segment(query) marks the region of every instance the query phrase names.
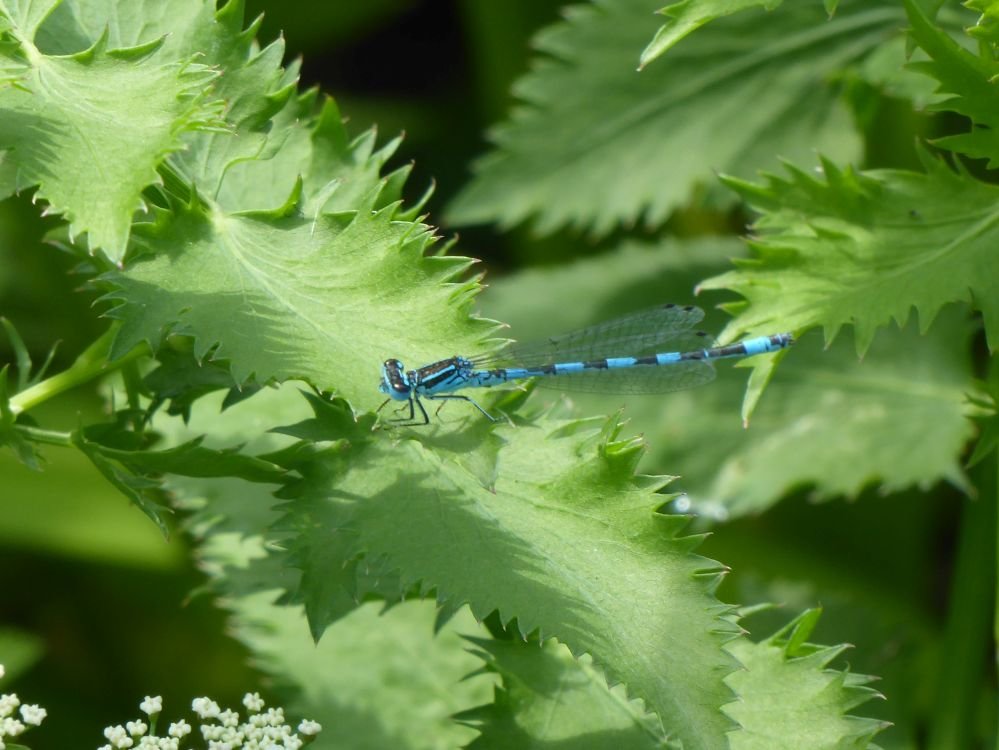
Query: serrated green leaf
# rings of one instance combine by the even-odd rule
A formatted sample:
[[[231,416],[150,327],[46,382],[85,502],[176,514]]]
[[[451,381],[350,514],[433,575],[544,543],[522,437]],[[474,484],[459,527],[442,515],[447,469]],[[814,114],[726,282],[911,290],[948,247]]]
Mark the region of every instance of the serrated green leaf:
[[[72,441],[106,478],[159,526],[164,535],[170,534],[167,519],[171,509],[163,478],[167,474],[189,477],[225,477],[253,482],[277,484],[285,476],[282,468],[268,461],[240,453],[237,448],[212,449],[202,446],[203,438],[196,438],[171,448],[160,450],[139,449],[141,436],[122,429],[120,424],[90,425],[73,433]],[[120,410],[116,414],[121,422],[128,416]]]
[[[123,7],[119,0],[90,0],[84,3],[64,2],[39,31],[39,44],[67,55],[89,46],[106,33],[111,46],[134,47],[162,39],[161,55],[167,59],[190,60],[225,71],[214,83],[214,95],[225,101],[225,126],[184,133],[184,149],[170,155],[170,168],[185,179],[185,198],[194,185],[216,197],[227,168],[241,161],[261,158],[270,128],[269,119],[292,98],[296,69],[287,72],[280,67],[285,47],[281,38],[260,50],[254,39],[260,19],[244,30],[244,3],[240,0],[225,3],[218,10],[216,0],[176,0],[167,6],[156,0],[137,0]],[[270,184],[264,189],[277,190],[285,197],[292,183]],[[273,208],[273,204],[249,204],[233,205],[234,209]],[[109,15],[117,21],[111,29],[105,30]],[[284,128],[278,128],[279,138],[284,138]]]
[[[486,636],[467,611],[460,612],[448,626],[434,634],[435,607],[432,601],[411,601],[385,610],[383,603],[360,604],[349,596],[323,641],[315,644],[300,606],[278,606],[281,590],[298,586],[299,571],[290,567],[284,548],[287,533],[274,524],[281,514],[270,487],[229,479],[170,477],[169,486],[184,514],[185,528],[193,535],[197,561],[211,578],[211,590],[231,613],[230,631],[252,651],[254,664],[269,677],[291,711],[320,721],[324,728],[317,741],[336,748],[367,750],[390,747],[417,750],[448,750],[472,739],[473,733],[449,720],[450,715],[487,701],[493,681],[487,677],[466,678],[479,662],[466,653],[456,632]],[[245,451],[275,453],[290,446],[292,439],[267,428],[304,419],[310,410],[295,385],[290,384],[278,389],[266,389],[222,412],[222,394],[215,393],[194,403],[188,424],[156,414],[154,426],[174,443],[181,444],[208,430],[215,445],[250,439]]]
[[[230,389],[237,394],[233,400],[253,394],[255,386],[248,385],[239,390],[232,377],[228,364],[224,360],[199,362],[189,350],[176,350],[166,345],[157,355],[157,367],[143,378],[143,385],[150,392],[152,400],[150,411],[156,410],[163,402],[170,401],[167,414],[189,416],[193,403],[204,395],[220,389]]]
[[[362,606],[336,624],[318,646],[312,641],[302,608],[274,606],[272,591],[231,601],[235,636],[252,650],[254,664],[275,679],[279,688],[292,692],[289,709],[318,721],[324,728],[318,739],[328,748],[443,750],[464,746],[476,733],[450,720],[453,714],[487,698],[492,681],[486,676],[464,679],[477,665],[477,660],[465,651],[457,632],[485,633],[465,610],[444,630],[434,635],[435,606],[429,601],[411,601],[384,611],[375,603]]]
[[[611,747],[637,750],[663,748],[666,741],[661,724],[657,718],[646,713],[640,701],[630,700],[622,686],[608,687],[605,679],[586,654],[576,660],[566,647],[553,640],[541,645],[534,642],[471,640],[489,670],[502,677],[502,686],[496,688],[493,703],[462,713],[456,718],[477,728],[482,734],[468,746],[472,750],[545,750],[555,747],[571,747],[575,750],[598,750]]]
[[[700,389],[661,396],[571,395],[578,414],[606,413],[623,407],[631,429],[644,435],[650,446],[642,467],[649,472],[681,475],[675,489],[684,491],[699,513],[721,517],[763,512],[794,488],[810,486],[815,500],[857,496],[867,486],[878,481],[885,492],[946,481],[961,488],[968,485],[960,463],[972,430],[964,403],[970,385],[972,321],[957,307],[945,311],[927,335],[919,335],[913,324],[900,332],[893,326],[882,332],[864,359],[859,361],[849,340],[842,338],[826,351],[818,335],[806,335],[787,353],[747,430],[739,418],[739,398],[746,388],[746,368],[718,362],[718,380]],[[698,280],[728,265],[728,258],[742,254],[738,242],[720,239],[623,246],[614,252],[556,269],[531,269],[492,282],[480,301],[487,315],[510,322],[512,337],[542,338],[666,301],[686,302]],[[707,313],[705,330],[720,329],[725,317],[711,308],[711,298],[700,301]],[[533,400],[552,400],[552,392],[537,391]],[[775,319],[770,334],[784,325]]]
[[[883,0],[845,3],[831,21],[818,2],[788,3],[771,13],[739,13],[699,29],[696,42],[672,49],[669,64],[654,65],[639,74],[634,71],[634,52],[648,39],[653,21],[645,0],[603,1],[573,9],[567,21],[540,34],[536,44],[546,56],[514,89],[524,104],[494,134],[495,150],[479,162],[474,180],[450,205],[449,220],[456,223],[498,222],[504,228],[530,219],[537,230],[546,233],[567,226],[604,234],[619,224],[660,225],[674,209],[690,200],[698,184],[713,184],[716,170],[747,176],[773,164],[776,155],[791,159],[809,158],[817,148],[847,162],[860,156],[860,140],[832,82],[839,71],[876,49],[904,20],[897,5]],[[719,190],[711,199],[722,205],[732,201]]]
[[[108,46],[113,49],[139,47],[162,38],[167,48],[177,52],[173,57],[186,58],[197,49],[191,46],[191,37],[197,30],[211,25],[214,19],[217,0],[172,0],[168,3],[156,0],[62,0],[39,28],[35,37],[39,49],[49,55],[72,55],[90,47],[106,33]],[[242,6],[242,2],[225,2],[224,5]]]
[[[870,740],[887,725],[875,720],[847,715],[848,711],[872,698],[881,696],[866,685],[874,678],[826,668],[846,647],[820,647],[805,642],[818,612],[804,613],[787,627],[760,643],[754,643],[744,638],[730,644],[729,649],[747,668],[729,676],[727,681],[741,698],[723,708],[741,727],[729,734],[729,747],[733,750],[798,750],[805,747],[816,750],[862,750],[872,747]]]
[[[151,520],[155,523],[165,537],[169,537],[170,529],[168,518],[172,512],[169,506],[169,499],[160,480],[138,474],[105,455],[104,448],[100,443],[89,440],[84,431],[73,432],[73,443],[91,462],[105,478]]]
[[[896,37],[885,42],[872,52],[856,69],[856,74],[864,81],[871,85],[878,93],[888,97],[909,100],[916,110],[923,110],[941,97],[936,92],[938,87],[935,80],[906,64],[914,59],[925,60],[925,54],[920,50],[910,50],[906,37]]]
[[[305,198],[301,207],[303,214],[310,217],[321,211],[329,213],[352,209],[368,200],[369,195],[377,195],[374,208],[383,208],[399,200],[402,186],[411,168],[404,167],[383,178],[380,173],[382,168],[399,146],[398,138],[376,148],[376,131],[369,130],[354,138],[348,138],[338,107],[330,97],[324,100],[317,116],[313,117],[316,107],[316,91],[309,91],[288,104],[274,119],[262,145],[259,158],[233,161],[226,171],[217,193],[221,205],[235,209],[269,209],[278,207],[297,180],[301,179]],[[405,218],[412,218],[418,210],[407,210]]]
[[[97,0],[81,5],[66,2],[40,30],[46,44],[70,53],[100,37],[108,14],[113,12],[117,22],[112,33],[111,46],[136,46],[165,36],[163,54],[182,60],[196,55],[199,62],[226,71],[215,84],[214,94],[225,101],[226,128],[185,133],[185,149],[170,156],[170,166],[185,182],[188,190],[193,184],[229,211],[274,209],[281,205],[300,176],[304,181],[305,194],[318,200],[316,205],[303,207],[310,216],[322,207],[329,211],[350,209],[380,184],[380,169],[398,146],[398,139],[376,149],[373,129],[354,139],[347,138],[336,103],[327,98],[317,115],[317,93],[314,89],[298,96],[295,91],[299,63],[281,68],[285,42],[280,38],[260,50],[255,40],[260,18],[244,29],[244,2],[227,2],[217,11],[213,0],[183,0],[172,4],[168,14],[160,2],[141,0],[120,9],[117,0]],[[383,191],[380,207],[399,199],[399,191],[392,186]]]
[[[108,297],[123,302],[111,314],[123,322],[112,352],[113,358],[130,349],[133,342],[148,340],[156,347],[169,330],[194,337],[197,358],[209,354],[227,359],[238,382],[302,379],[325,391],[335,391],[363,408],[374,409],[383,399],[377,389],[380,363],[390,356],[403,356],[421,364],[452,354],[452,349],[474,350],[491,326],[467,320],[473,285],[449,282],[470,263],[464,258],[423,255],[434,239],[425,225],[397,219],[395,207],[372,211],[369,203],[350,214],[323,215],[313,220],[298,216],[276,217],[270,214],[235,215],[193,207],[162,215],[159,223],[142,232],[142,241],[154,254],[105,279],[116,288]],[[447,351],[433,344],[447,341]]]
[[[670,22],[660,27],[653,39],[641,54],[640,67],[644,67],[665,53],[686,36],[710,21],[755,7],[760,7],[770,12],[782,4],[783,0],[682,0],[658,10],[658,13],[670,18]]]
[[[999,4],[994,0],[965,0],[964,6],[981,14],[976,24],[972,27],[967,29],[968,34],[976,38],[994,45],[999,44]]]
[[[962,454],[972,432],[964,403],[971,373],[969,340],[973,329],[960,310],[952,310],[929,335],[920,336],[911,324],[905,331],[885,331],[865,358],[859,361],[845,340],[826,350],[817,335],[800,340],[774,376],[770,392],[753,417],[748,430],[741,430],[734,420],[711,410],[716,399],[726,399],[725,393],[713,394],[696,404],[674,409],[669,437],[662,440],[654,460],[686,475],[684,486],[698,511],[723,517],[760,513],[792,489],[811,486],[810,499],[817,501],[858,496],[863,489],[877,483],[881,492],[892,492],[915,486],[924,487],[942,480],[968,491],[969,483],[961,468]]]
[[[453,440],[428,436],[426,447],[407,434],[376,434],[372,442],[341,447],[336,453],[296,467],[306,479],[286,488],[288,517],[280,527],[294,533],[287,543],[292,554],[304,547],[343,545],[347,563],[359,553],[382,569],[398,570],[403,588],[418,584],[452,608],[467,602],[480,619],[496,609],[503,623],[515,619],[520,632],[558,638],[576,653],[589,652],[613,682],[621,681],[660,715],[668,732],[690,748],[717,748],[728,728],[717,707],[727,700],[721,678],[734,666],[719,648],[734,633],[725,608],[710,593],[720,572],[715,563],[691,554],[699,539],[680,536],[685,520],[658,514],[660,481],[632,475],[640,447],[633,441],[616,441],[612,424],[601,435],[591,423],[544,422],[495,430],[505,443],[498,452],[494,486],[487,487],[459,461],[471,448]]]
[[[393,354],[431,361],[447,353],[427,351],[429,341],[448,341],[452,345],[477,345],[481,337],[463,315],[473,284],[448,284],[468,263],[461,258],[417,258],[433,241],[428,227],[411,221],[420,204],[403,211],[397,203],[408,169],[381,176],[379,172],[399,142],[376,147],[373,131],[351,141],[331,100],[317,112],[314,92],[297,97],[294,87],[297,70],[280,68],[283,46],[279,41],[259,51],[253,40],[256,24],[244,30],[242,2],[229,2],[216,12],[212,2],[188,0],[175,18],[157,15],[145,26],[129,12],[117,32],[121,40],[139,43],[154,32],[170,31],[170,55],[200,54],[199,59],[225,69],[215,89],[225,100],[229,130],[186,134],[184,152],[172,155],[163,170],[168,209],[156,209],[154,225],[142,225],[135,244],[147,253],[127,270],[107,277],[122,305],[112,313],[125,321],[112,354],[117,357],[130,339],[158,342],[169,332],[191,336],[197,358],[225,359],[239,385],[253,377],[260,383],[297,376],[325,390],[336,390],[373,409],[378,403],[377,380],[379,363]],[[49,24],[83,40],[94,32],[97,15],[65,12]],[[199,393],[192,386],[179,393],[158,393],[180,410]]]
[[[157,180],[156,167],[167,154],[180,148],[182,132],[204,126],[215,119],[215,107],[205,99],[205,89],[217,75],[206,66],[165,58],[155,42],[131,49],[110,49],[104,36],[87,49],[65,57],[44,55],[32,42],[35,29],[52,8],[29,5],[13,16],[7,6],[0,9],[7,14],[19,43],[16,48],[0,50],[0,62],[7,73],[18,77],[18,86],[0,89],[0,148],[8,150],[5,158],[16,171],[15,190],[38,186],[38,196],[51,203],[50,211],[66,215],[72,235],[86,232],[91,251],[101,248],[112,261],[119,262],[125,253],[133,213],[142,206],[140,194],[145,187]]]
[[[996,208],[999,189],[952,170],[936,159],[925,158],[927,173],[885,170],[858,173],[823,160],[822,176],[813,176],[789,165],[790,180],[768,175],[763,186],[729,180],[763,216],[754,226],[758,236],[751,241],[755,258],[738,262],[738,269],[705,281],[703,289],[731,289],[746,298],[746,304],[731,308],[739,312],[727,330],[727,335],[767,329],[776,324],[798,332],[820,326],[830,343],[844,324],[854,325],[857,353],[865,353],[877,329],[893,319],[903,325],[915,306],[922,331],[927,331],[942,306],[952,302],[971,302],[983,313],[989,349],[999,348],[999,276],[995,272],[993,249],[999,235]]]
[[[953,111],[967,116],[974,125],[972,132],[938,139],[937,145],[977,158],[987,159],[990,168],[999,167],[999,103],[999,83],[999,63],[995,58],[995,46],[987,55],[976,55],[964,49],[929,17],[915,0],[904,0],[911,27],[912,38],[930,57],[929,62],[913,63],[913,67],[939,81],[939,92],[955,95],[933,104],[933,109]]]
[[[171,474],[192,477],[231,477],[253,482],[277,483],[282,480],[284,472],[281,468],[261,458],[244,455],[234,448],[222,449],[210,449],[203,446],[200,437],[176,447],[162,450],[123,450],[103,445],[99,445],[99,451],[104,458],[114,461],[136,474],[149,475]],[[88,431],[88,439],[93,443],[92,436]]]

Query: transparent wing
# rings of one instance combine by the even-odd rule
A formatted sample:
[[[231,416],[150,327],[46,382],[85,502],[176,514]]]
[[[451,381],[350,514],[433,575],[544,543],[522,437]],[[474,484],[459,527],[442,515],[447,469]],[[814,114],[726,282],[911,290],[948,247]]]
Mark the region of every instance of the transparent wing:
[[[614,394],[659,394],[696,387],[712,381],[716,372],[710,363],[702,360],[690,360],[662,366],[644,366],[610,370],[590,370],[578,373],[542,376],[535,379],[538,387],[569,392],[584,392]]]
[[[666,304],[640,311],[590,327],[526,345],[514,345],[496,354],[473,359],[475,366],[507,364],[530,368],[561,362],[585,361],[610,357],[621,357],[704,348],[712,344],[705,335],[693,329],[703,318],[705,313],[697,307]],[[657,390],[636,392],[663,392]],[[605,377],[612,373],[601,373]]]

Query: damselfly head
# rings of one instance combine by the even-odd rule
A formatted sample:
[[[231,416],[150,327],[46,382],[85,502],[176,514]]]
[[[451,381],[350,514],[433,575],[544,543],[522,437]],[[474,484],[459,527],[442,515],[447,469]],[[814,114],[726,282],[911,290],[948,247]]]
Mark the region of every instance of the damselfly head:
[[[388,359],[383,363],[381,381],[379,385],[379,390],[394,400],[410,400],[412,388],[406,375],[402,363],[396,359]]]

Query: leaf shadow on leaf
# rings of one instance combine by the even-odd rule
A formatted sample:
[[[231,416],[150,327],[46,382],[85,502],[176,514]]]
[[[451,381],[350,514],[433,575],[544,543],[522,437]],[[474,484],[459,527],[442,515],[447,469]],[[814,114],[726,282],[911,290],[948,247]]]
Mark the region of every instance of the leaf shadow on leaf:
[[[488,510],[440,474],[396,468],[388,478],[383,455],[365,459],[357,455],[351,462],[350,473],[368,476],[362,481],[381,480],[381,489],[365,494],[338,487],[337,475],[311,481],[307,497],[298,498],[286,507],[300,532],[290,546],[296,566],[306,563],[302,556],[309,556],[309,576],[303,576],[302,587],[324,587],[337,578],[355,602],[374,594],[391,602],[414,590],[424,597],[436,591],[443,607],[453,611],[482,592],[464,589],[465,575],[440,574],[441,567],[465,570],[483,565],[483,560],[501,564],[510,577],[518,581],[519,594],[525,601],[542,602],[563,612],[578,612],[572,621],[583,622],[583,603],[554,585],[559,579],[549,573],[529,545],[489,516]],[[326,606],[309,609],[310,625],[316,634],[346,612],[342,606],[330,611]],[[429,584],[425,557],[448,560],[448,566],[430,565],[438,570],[437,578]],[[404,545],[385,542],[402,534],[416,545]],[[492,613],[480,605],[472,608],[479,620]],[[513,612],[498,612],[503,623],[510,622]],[[294,598],[309,597],[311,592],[302,589]],[[395,551],[371,554],[376,549]],[[343,545],[333,545],[336,536]]]

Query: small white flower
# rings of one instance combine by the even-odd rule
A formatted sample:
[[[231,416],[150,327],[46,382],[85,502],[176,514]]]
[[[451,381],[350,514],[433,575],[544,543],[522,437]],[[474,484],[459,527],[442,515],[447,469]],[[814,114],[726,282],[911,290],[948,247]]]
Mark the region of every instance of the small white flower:
[[[144,700],[140,705],[140,710],[150,716],[159,714],[162,710],[162,697],[160,696],[150,697],[152,696],[146,696]]]
[[[249,711],[256,712],[263,710],[265,703],[258,693],[246,693],[243,699],[243,704]]]
[[[192,727],[184,719],[177,722],[171,723],[168,729],[168,733],[171,737],[178,738],[182,738],[192,731]]]
[[[146,724],[140,720],[130,721],[125,724],[126,729],[131,736],[141,736],[145,734],[148,728]]]
[[[219,713],[217,719],[224,727],[231,728],[235,727],[239,725],[239,714],[227,708],[226,710]]]
[[[4,666],[3,664],[0,664],[0,678],[4,677],[5,673]]]
[[[6,717],[13,714],[20,704],[20,700],[16,694],[5,694],[0,696],[0,718]]]
[[[303,746],[304,742],[300,739],[296,737],[289,737],[284,740],[284,750],[299,750]]]
[[[25,723],[35,726],[39,726],[46,717],[47,713],[46,709],[40,707],[36,705],[25,705],[20,708],[21,716]]]
[[[220,712],[220,708],[216,702],[206,697],[197,698],[192,701],[192,710],[202,719],[216,718]]]
[[[216,725],[201,725],[200,728],[202,735],[205,740],[211,741],[220,740],[223,736],[224,727]]]
[[[302,720],[298,726],[298,732],[307,736],[312,736],[317,734],[322,730],[322,726],[318,722],[311,720]]]
[[[134,744],[133,740],[129,737],[125,728],[120,725],[105,728],[104,734],[113,748],[130,748]]]
[[[17,736],[25,731],[26,727],[21,721],[11,718],[5,718],[0,721],[0,737],[9,736],[13,737]]]

